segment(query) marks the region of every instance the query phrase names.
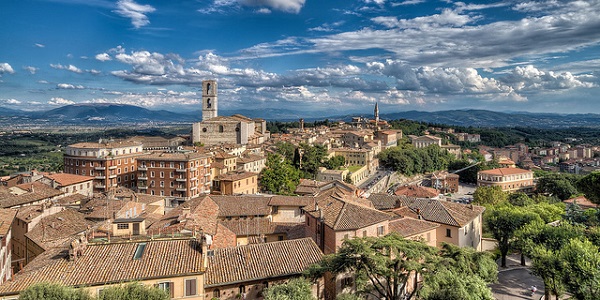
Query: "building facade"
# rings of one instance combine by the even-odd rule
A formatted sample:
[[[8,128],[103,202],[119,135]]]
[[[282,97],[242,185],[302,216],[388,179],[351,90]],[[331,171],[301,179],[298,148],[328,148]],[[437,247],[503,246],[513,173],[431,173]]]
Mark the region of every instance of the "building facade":
[[[136,169],[137,167],[136,158],[144,154],[142,143],[129,141],[120,141],[120,142],[84,143],[79,143],[67,146],[64,156],[64,173],[88,176],[94,176],[94,192],[104,192],[118,186],[131,187],[136,187]]]
[[[516,168],[499,168],[497,169],[479,171],[477,177],[478,178],[477,183],[478,186],[500,186],[504,192],[530,192],[534,190],[533,175],[533,171]]]

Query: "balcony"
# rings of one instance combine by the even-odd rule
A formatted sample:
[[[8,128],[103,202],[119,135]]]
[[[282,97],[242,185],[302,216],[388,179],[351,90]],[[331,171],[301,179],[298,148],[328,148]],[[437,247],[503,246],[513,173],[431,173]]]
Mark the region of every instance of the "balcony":
[[[141,177],[143,176],[139,176],[138,179],[141,180],[148,180],[148,177],[145,176]]]
[[[98,175],[94,177],[96,178],[94,179],[103,180],[105,179],[105,175]]]
[[[118,167],[115,165],[111,166],[109,166],[109,169],[115,169]]]
[[[186,182],[187,180],[187,178],[176,178],[176,181],[179,182]]]
[[[194,172],[198,169],[196,167],[193,167],[189,168],[191,172]]]
[[[183,187],[180,187],[176,188],[176,191],[181,192],[186,192],[187,190],[187,188]]]
[[[148,186],[140,185],[138,185],[138,189],[143,190],[147,190],[148,188]]]
[[[138,170],[141,171],[146,171],[147,170],[147,166],[138,166]]]
[[[115,174],[111,175],[109,175],[109,178],[112,179],[112,178],[116,178],[118,176]]]
[[[186,172],[186,169],[176,169],[176,172]]]
[[[102,170],[106,170],[106,167],[100,166],[96,166],[98,167],[93,168],[98,171]]]
[[[104,189],[107,187],[103,184],[98,184],[94,186],[94,188],[99,189]]]
[[[191,190],[196,190],[197,188],[198,187],[194,186],[189,189]]]

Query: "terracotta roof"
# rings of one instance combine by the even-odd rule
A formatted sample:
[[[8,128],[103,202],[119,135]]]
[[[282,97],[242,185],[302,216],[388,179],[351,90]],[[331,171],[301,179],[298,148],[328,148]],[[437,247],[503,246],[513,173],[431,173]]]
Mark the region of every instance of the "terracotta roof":
[[[6,209],[2,208],[1,210],[0,208],[0,237],[3,237],[7,235],[9,230],[10,230],[17,213],[17,211],[12,209]]]
[[[186,162],[198,159],[207,158],[212,156],[205,153],[189,152],[155,152],[137,157],[137,160],[144,160],[167,161],[184,161]]]
[[[213,235],[215,235],[217,231],[217,217],[219,207],[217,205],[210,197],[205,196],[188,201],[166,213],[162,218],[149,226],[149,230],[161,230],[170,226],[176,225],[180,226],[180,229],[195,230],[202,230],[206,233]]]
[[[222,224],[238,236],[240,236],[270,234],[286,234],[297,226],[304,228],[304,223],[274,223],[268,218],[256,218],[252,219],[242,219],[222,220],[218,222]]]
[[[600,207],[599,205],[594,203],[590,201],[584,196],[581,196],[577,197],[565,200],[562,202],[569,204],[575,203],[581,207],[586,208],[596,208]]]
[[[214,158],[217,159],[223,159],[236,158],[236,156],[228,153],[227,152],[219,151],[214,154]]]
[[[104,198],[96,198],[92,199],[86,203],[81,207],[81,211],[85,213],[85,217],[89,219],[100,219],[104,220],[108,219],[112,219],[116,213],[124,207],[129,200],[108,199]]]
[[[135,146],[140,146],[143,144],[142,143],[135,141],[116,141],[107,143],[102,143],[86,142],[73,144],[68,146],[68,147],[77,148],[91,148],[96,149],[101,148],[99,149],[106,148],[108,149],[117,148]]]
[[[29,206],[24,206],[17,209],[18,213],[17,211],[16,217],[20,220],[28,223],[33,219],[42,214],[42,206],[40,205],[27,205]]]
[[[270,197],[260,196],[245,196],[247,195],[239,196],[213,195],[208,196],[218,205],[219,210],[218,217],[259,216],[269,215],[271,212],[271,207],[269,207]]]
[[[498,168],[496,169],[486,170],[477,172],[480,174],[499,175],[499,176],[512,175],[519,174],[532,173],[532,171],[518,168]]]
[[[19,185],[18,187],[29,192],[19,195],[5,194],[1,197],[0,202],[0,207],[7,208],[31,203],[45,200],[53,198],[65,193],[39,182],[33,182]]]
[[[40,221],[30,232],[25,235],[39,246],[46,250],[54,247],[58,247],[69,241],[74,237],[72,236],[85,231],[89,228],[87,227],[94,225],[94,222],[86,220],[84,215],[73,209],[68,208],[55,214],[50,215],[43,218]]]
[[[214,256],[209,257],[208,268],[206,272],[206,278],[205,287],[212,287],[245,282],[300,274],[311,265],[320,261],[323,255],[320,250],[311,238],[298,239],[260,244],[255,244],[214,250]]]
[[[469,205],[431,199],[419,199],[406,197],[402,199],[402,204],[407,207],[394,210],[394,213],[404,216],[416,217],[420,214],[423,219],[427,221],[459,227],[464,226],[483,213],[485,207],[473,205],[469,204]],[[406,209],[411,210],[408,215]]]
[[[307,196],[272,196],[269,202],[270,207],[271,206],[297,206],[302,207],[307,205],[312,202],[313,202],[313,197]]]
[[[107,284],[142,280],[152,278],[169,278],[202,273],[202,256],[200,243],[192,239],[181,239],[177,240],[165,240],[147,241],[143,254],[140,259],[132,259],[139,243],[90,244],[82,255],[73,261],[68,260],[67,250],[59,249],[53,249],[45,252],[37,257],[20,272],[14,275],[13,279],[0,286],[0,295],[15,294],[36,283],[43,282],[54,282],[69,286],[94,286]]]
[[[433,188],[426,187],[414,185],[410,185],[406,186],[402,186],[397,188],[394,194],[399,196],[402,195],[410,197],[425,198],[434,198],[439,196],[439,191]]]
[[[396,208],[400,205],[401,205],[401,200],[400,202],[401,197],[394,195],[390,195],[383,193],[372,193],[368,198],[373,204],[376,209],[381,210],[388,210]]]
[[[244,172],[239,172],[223,174],[219,176],[218,177],[219,180],[224,181],[235,181],[245,179],[245,178],[249,178],[254,176],[258,176],[258,174],[257,173],[242,171]]]
[[[440,224],[412,218],[408,217],[400,218],[389,222],[389,231],[397,233],[404,237],[409,237],[428,231],[432,230],[440,226]]]
[[[78,193],[61,198],[55,201],[59,204],[62,205],[78,205],[84,203],[88,196],[83,195]]]
[[[44,175],[44,177],[46,177],[55,181],[61,186],[68,186],[74,184],[90,181],[95,179],[93,178],[95,177],[72,174],[62,173],[58,173],[54,174]]]

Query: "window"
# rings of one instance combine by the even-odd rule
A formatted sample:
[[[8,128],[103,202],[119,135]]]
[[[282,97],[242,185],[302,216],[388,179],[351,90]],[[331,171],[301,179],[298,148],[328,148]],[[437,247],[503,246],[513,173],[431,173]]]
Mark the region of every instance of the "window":
[[[129,224],[127,223],[124,224],[120,223],[118,224],[117,225],[117,229],[121,230],[125,229],[129,229]]]
[[[221,296],[220,289],[217,289],[213,290],[213,298],[220,298]]]
[[[128,172],[128,167],[125,167],[124,170],[124,172]]]
[[[367,237],[367,232],[365,229],[363,232],[363,237]]]
[[[197,295],[197,288],[196,283],[197,285],[196,279],[186,279],[185,282],[185,296],[193,296]]]
[[[239,294],[243,295],[246,291],[245,287],[244,285],[240,285],[239,288]]]
[[[160,178],[164,178],[164,173],[162,170],[160,173]]]
[[[144,251],[146,247],[146,243],[139,243],[136,248],[133,259],[136,260],[141,259],[141,258],[143,255]]]
[[[284,240],[284,236],[283,235],[279,235],[278,237],[278,241],[283,241]]]
[[[153,178],[155,177],[155,175],[154,171],[151,171],[150,173],[150,177]]]
[[[341,285],[342,289],[346,288],[347,287],[351,287],[353,284],[353,277],[346,277],[341,280]]]
[[[451,234],[451,229],[446,229],[446,237],[452,237]]]
[[[378,226],[377,228],[377,232],[378,236],[384,235],[385,234],[384,230],[385,230],[384,226]]]
[[[170,166],[169,164],[170,168],[174,168],[174,162],[170,162]]]
[[[277,214],[278,212],[278,206],[272,206],[272,212],[273,214]]]
[[[163,168],[165,167],[165,162],[160,162],[160,167]]]

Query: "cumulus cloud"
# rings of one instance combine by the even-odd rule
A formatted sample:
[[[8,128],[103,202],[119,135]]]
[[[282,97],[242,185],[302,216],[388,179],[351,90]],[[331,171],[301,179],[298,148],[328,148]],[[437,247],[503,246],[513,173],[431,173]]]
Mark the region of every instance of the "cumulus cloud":
[[[294,13],[299,13],[305,3],[305,0],[239,0],[239,4],[246,6],[253,6],[264,7],[285,12]]]
[[[70,71],[76,73],[83,73],[83,70],[82,70],[75,66],[71,64],[70,64],[67,66],[59,64],[50,64],[51,67],[55,69],[58,69]]]
[[[146,75],[164,75],[168,73],[172,73],[183,74],[183,67],[179,64],[184,61],[178,56],[173,54],[165,55],[155,52],[151,53],[147,51],[141,51],[130,54],[119,53],[114,57],[120,62],[132,65],[135,73]]]
[[[266,8],[261,8],[256,11],[256,12],[260,14],[270,14],[272,11],[270,9]]]
[[[460,14],[453,10],[448,9],[444,9],[441,14],[437,14],[429,16],[419,17],[411,19],[398,19],[395,17],[376,17],[371,20],[374,22],[383,25],[389,28],[402,28],[400,29],[415,28],[440,27],[459,27],[472,22],[478,18],[468,15]]]
[[[531,65],[525,66],[518,66],[514,68],[510,74],[500,79],[504,82],[511,85],[518,91],[558,90],[563,90],[583,87],[584,88],[589,88],[597,86],[593,81],[597,80],[596,76],[586,75],[582,75],[576,76],[569,72],[556,73],[552,71],[543,71]]]
[[[54,97],[49,101],[46,103],[50,105],[57,106],[68,105],[75,104],[75,102],[59,97]]]
[[[58,85],[57,83],[57,88],[60,89],[84,89],[85,87],[81,85],[76,85],[64,83],[59,83]]]
[[[7,63],[0,63],[0,75],[5,73],[12,74],[14,73],[14,71],[11,65]]]
[[[31,74],[36,74],[36,73],[39,69],[32,66],[27,66],[22,68],[24,69],[30,73]]]
[[[0,99],[0,103],[16,105],[21,104],[22,102],[16,99],[10,98],[12,99]]]
[[[108,61],[112,60],[111,56],[107,53],[100,53],[95,56],[95,59],[101,61]]]
[[[196,106],[200,104],[200,101],[196,93],[169,91],[157,91],[159,92],[138,93],[108,92],[104,94],[116,97],[106,98],[95,98],[85,102],[90,103],[113,103],[133,105],[145,107],[157,107],[166,106],[170,107],[177,106]]]
[[[119,0],[117,3],[117,10],[113,11],[124,17],[130,18],[133,26],[137,29],[146,25],[151,24],[146,14],[154,12],[156,9],[150,5],[143,5],[139,4],[132,0]]]

